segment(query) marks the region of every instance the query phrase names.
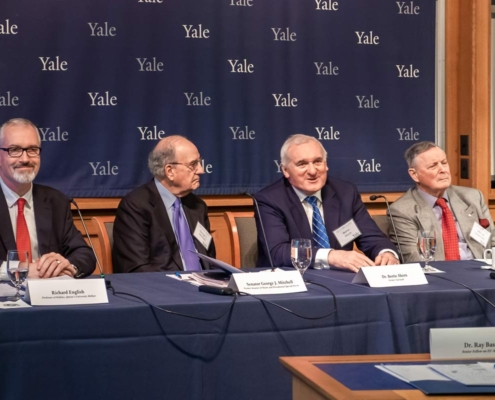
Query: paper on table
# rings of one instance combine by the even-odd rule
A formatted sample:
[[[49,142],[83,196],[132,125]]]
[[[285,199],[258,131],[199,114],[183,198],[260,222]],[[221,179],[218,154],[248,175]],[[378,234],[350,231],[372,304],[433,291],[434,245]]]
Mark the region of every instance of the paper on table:
[[[478,364],[430,364],[429,367],[439,372],[443,375],[453,380],[468,386],[495,386],[495,369],[489,370]]]
[[[0,297],[14,296],[16,294],[16,290],[13,286],[6,282],[2,282],[1,284],[0,282]]]
[[[33,307],[21,300],[19,300],[15,302],[12,301],[0,302],[0,309],[9,309],[28,308]]]
[[[381,364],[385,368],[385,372],[392,372],[391,375],[398,375],[402,377],[405,382],[410,382],[427,380],[442,381],[447,381],[451,380],[447,378],[429,368],[428,365],[391,365]]]

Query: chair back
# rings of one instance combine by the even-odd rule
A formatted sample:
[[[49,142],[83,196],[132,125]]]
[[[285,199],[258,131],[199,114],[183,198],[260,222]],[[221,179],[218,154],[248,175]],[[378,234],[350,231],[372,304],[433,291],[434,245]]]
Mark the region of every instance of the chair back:
[[[230,238],[232,265],[238,268],[254,268],[256,265],[258,255],[257,242],[257,232],[255,220],[253,212],[224,212],[224,218],[227,224]]]
[[[113,272],[112,254],[113,242],[113,228],[114,224],[115,216],[100,216],[92,218],[93,225],[96,230],[98,238],[100,249],[100,260],[104,274],[112,274]]]

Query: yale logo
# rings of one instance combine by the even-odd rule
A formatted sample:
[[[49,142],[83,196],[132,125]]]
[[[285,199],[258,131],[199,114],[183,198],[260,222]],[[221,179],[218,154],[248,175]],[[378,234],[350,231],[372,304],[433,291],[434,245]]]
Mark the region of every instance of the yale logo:
[[[373,172],[381,172],[381,164],[375,162],[375,159],[372,159],[370,163],[366,160],[361,160],[357,160],[360,169],[359,172],[368,172],[366,173]]]
[[[91,100],[91,106],[116,106],[117,104],[117,97],[115,96],[110,96],[109,92],[107,91],[102,95],[101,96],[99,92],[88,92],[88,94]]]
[[[54,141],[58,142],[63,141],[67,141],[69,140],[68,135],[70,134],[66,131],[61,131],[61,129],[59,125],[56,129],[52,129],[48,127],[46,128],[39,128],[41,135],[42,142],[43,141],[50,141],[50,142]]]
[[[370,31],[369,34],[365,32],[355,31],[356,34],[358,38],[358,40],[357,44],[372,45],[378,45],[379,43],[379,36],[373,34],[373,31]]]
[[[203,29],[202,24],[199,24],[198,27],[193,27],[193,25],[182,25],[184,28],[186,32],[186,38],[201,39],[207,39],[210,37],[210,33],[209,29]]]
[[[357,98],[358,102],[358,108],[364,108],[371,109],[378,108],[380,107],[380,103],[378,99],[374,99],[373,95],[368,96],[370,97],[362,96],[354,96]]]
[[[162,72],[163,70],[163,62],[157,62],[157,61],[156,57],[153,57],[150,61],[146,58],[136,58],[139,64],[139,71],[142,72]]]
[[[318,140],[340,140],[340,132],[336,130],[335,131],[333,126],[330,126],[328,130],[324,127],[315,127],[316,130],[318,135]]]
[[[278,160],[273,160],[277,168],[276,174],[277,173],[281,173],[281,162]]]
[[[333,65],[331,61],[327,63],[319,62],[313,62],[316,67],[316,75],[328,75],[330,76],[339,75],[339,67],[337,66],[333,66]]]
[[[5,23],[0,23],[0,34],[8,35],[10,34],[14,35],[18,34],[18,26],[15,24],[11,24],[9,19],[7,19],[6,18]]]
[[[18,106],[19,104],[19,97],[15,96],[11,96],[11,94],[9,90],[5,95],[0,95],[0,106]]]
[[[250,130],[248,126],[246,125],[243,130],[241,127],[237,126],[236,127],[232,126],[229,127],[233,135],[232,140],[255,140],[255,132],[254,130]]]
[[[202,161],[202,165],[203,169],[205,172],[205,173],[210,174],[213,172],[212,168],[212,164],[205,164],[204,158]]]
[[[118,166],[114,165],[113,167],[110,162],[111,161],[106,161],[106,164],[102,164],[101,162],[89,162],[90,165],[92,169],[92,174],[93,176],[100,175],[98,176],[113,175],[118,175],[119,171],[119,170]]]
[[[253,5],[253,0],[231,0],[229,5],[232,6],[243,6],[252,7]]]
[[[397,6],[398,4],[398,10],[399,8],[398,14],[403,14],[418,15],[420,12],[420,7],[416,5],[415,7],[414,2],[415,1],[411,1],[407,3],[404,1],[400,2],[396,1]]]
[[[298,99],[294,97],[294,98],[291,97],[291,93],[287,93],[287,95],[283,97],[283,94],[272,94],[275,100],[275,107],[297,107],[297,105]]]
[[[248,64],[247,59],[243,59],[242,61],[238,60],[231,60],[229,59],[228,61],[231,67],[231,73],[254,73],[254,66],[252,63]]]
[[[192,92],[190,93],[185,92],[184,95],[186,96],[187,102],[186,106],[210,106],[211,104],[211,97],[203,95],[203,92],[199,92],[199,95],[196,94]]]
[[[102,25],[98,23],[94,23],[88,22],[88,24],[91,30],[91,35],[89,36],[96,36],[103,37],[116,36],[116,28],[114,27],[109,27],[108,22],[104,22],[104,24]]]
[[[419,69],[415,69],[413,68],[413,64],[408,65],[410,66],[402,65],[396,65],[398,72],[398,77],[401,78],[419,78]]]
[[[39,58],[42,63],[42,71],[67,71],[68,69],[68,63],[65,61],[60,61],[59,55],[54,58],[56,59],[51,59],[51,57],[39,57]]]
[[[316,4],[316,10],[338,11],[338,5],[339,5],[337,1],[327,0],[315,0]]]
[[[152,129],[148,129],[150,128],[148,126],[142,127],[139,126],[137,127],[141,135],[140,141],[141,140],[160,140],[164,138],[165,136],[165,131],[157,129],[157,125],[154,125]]]
[[[400,137],[399,140],[404,141],[418,141],[419,139],[419,134],[416,130],[415,132],[412,126],[409,131],[405,129],[407,128],[396,128],[398,132]]]
[[[284,31],[280,28],[271,28],[272,31],[274,35],[274,41],[295,41],[297,40],[296,36],[298,35],[294,32],[290,32],[290,30],[288,26]]]

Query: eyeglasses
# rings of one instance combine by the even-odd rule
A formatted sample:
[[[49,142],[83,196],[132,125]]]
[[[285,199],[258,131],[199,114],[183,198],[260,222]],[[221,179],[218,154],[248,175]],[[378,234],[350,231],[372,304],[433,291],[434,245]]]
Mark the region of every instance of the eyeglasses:
[[[186,163],[172,162],[168,164],[175,165],[183,165],[185,166],[192,171],[196,171],[197,170],[199,166],[205,160],[202,158],[198,158],[198,159],[193,161],[189,163]]]
[[[0,148],[2,150],[7,152],[10,157],[16,158],[20,158],[25,151],[27,155],[29,156],[27,157],[37,157],[39,156],[41,152],[41,148],[39,147],[31,147],[27,148],[15,147],[10,147],[8,148]]]

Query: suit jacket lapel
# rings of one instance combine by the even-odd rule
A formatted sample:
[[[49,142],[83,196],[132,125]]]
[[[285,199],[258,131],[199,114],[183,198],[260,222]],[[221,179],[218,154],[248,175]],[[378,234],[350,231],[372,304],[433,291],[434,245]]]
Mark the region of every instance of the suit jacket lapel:
[[[39,252],[40,257],[44,254],[49,252],[49,245],[51,240],[52,224],[52,210],[49,203],[47,201],[45,194],[37,185],[33,185],[33,197],[34,211]]]
[[[182,261],[180,256],[180,252],[171,223],[166,210],[165,206],[153,180],[147,185],[152,194],[150,197],[150,202],[153,207],[153,211],[157,221],[159,221],[158,225],[159,225],[170,246],[173,258],[179,269],[183,271],[183,266]]]
[[[447,191],[452,211],[459,225],[464,238],[472,252],[475,258],[483,258],[484,247],[479,243],[471,238],[470,235],[471,230],[475,221],[477,222],[477,213],[474,206],[466,203],[450,188]]]
[[[420,230],[429,231],[435,231],[437,236],[437,246],[435,256],[437,259],[444,260],[445,258],[445,254],[443,240],[441,234],[441,226],[438,222],[436,215],[433,213],[433,209],[430,206],[417,191],[418,189],[414,188],[411,192],[413,196],[416,203],[414,206],[414,211],[419,222],[420,226]]]
[[[324,219],[328,237],[332,248],[341,247],[337,240],[335,236],[332,232],[336,229],[341,225],[339,218],[341,205],[338,199],[334,190],[326,183],[321,190],[322,196]],[[342,221],[343,223],[348,221]]]
[[[305,238],[312,239],[311,227],[309,223],[308,218],[304,210],[302,203],[287,179],[284,179],[285,187],[287,198],[289,202],[290,212],[293,217],[299,232],[298,238]]]
[[[17,248],[12,226],[9,212],[7,202],[3,193],[0,188],[0,193],[2,193],[2,197],[0,200],[0,221],[2,221],[0,224],[0,241],[5,251],[5,256],[8,250],[14,250]]]

